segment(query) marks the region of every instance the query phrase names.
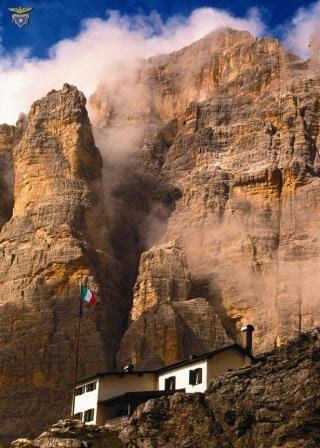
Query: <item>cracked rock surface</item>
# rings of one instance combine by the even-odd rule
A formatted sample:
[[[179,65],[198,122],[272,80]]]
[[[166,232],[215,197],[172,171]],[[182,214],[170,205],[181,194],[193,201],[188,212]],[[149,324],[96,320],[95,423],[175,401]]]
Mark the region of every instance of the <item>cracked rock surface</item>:
[[[251,323],[255,326],[254,353],[261,353],[281,345],[301,332],[310,330],[320,323],[319,299],[320,235],[317,217],[320,212],[320,86],[319,65],[314,60],[303,61],[270,38],[255,39],[250,33],[222,29],[179,51],[146,60],[124,86],[105,85],[100,87],[90,101],[93,129],[89,120],[84,95],[74,87],[67,85],[35,102],[28,116],[19,118],[16,126],[0,125],[0,413],[1,417],[0,440],[6,442],[21,436],[33,436],[59,419],[69,415],[73,383],[79,295],[78,282],[81,277],[97,295],[97,307],[86,307],[81,336],[79,378],[132,363],[141,368],[152,368],[218,347],[233,340],[240,342],[240,325]],[[110,158],[111,152],[121,151],[131,137],[129,153],[121,161]],[[199,419],[204,411],[199,400]]]

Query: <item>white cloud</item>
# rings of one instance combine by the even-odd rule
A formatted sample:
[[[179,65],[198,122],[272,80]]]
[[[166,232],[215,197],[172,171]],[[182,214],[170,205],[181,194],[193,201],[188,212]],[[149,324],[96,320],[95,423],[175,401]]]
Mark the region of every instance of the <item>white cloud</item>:
[[[5,122],[11,124],[15,123],[20,112],[28,112],[31,103],[53,89],[60,89],[65,82],[76,85],[87,97],[91,95],[101,81],[113,81],[138,63],[143,58],[162,53],[174,51],[200,38],[222,26],[226,26],[241,30],[247,30],[256,35],[262,34],[265,28],[260,19],[257,9],[250,9],[245,17],[235,17],[226,11],[210,8],[201,8],[193,11],[189,17],[175,16],[164,24],[158,14],[154,13],[147,17],[142,15],[134,17],[121,16],[115,11],[110,12],[109,16],[106,20],[98,19],[90,19],[83,22],[82,30],[75,38],[63,40],[56,44],[50,51],[48,59],[39,60],[31,58],[27,50],[23,49],[12,55],[0,55],[0,96],[2,104],[0,112],[0,123]]]
[[[76,85],[88,97],[94,92],[101,81],[113,81],[138,65],[141,59],[161,53],[167,53],[183,47],[219,28],[225,26],[240,30],[247,30],[257,37],[266,32],[266,28],[261,19],[257,8],[250,9],[244,17],[235,17],[226,11],[212,8],[200,8],[194,10],[189,17],[175,16],[164,23],[158,13],[154,12],[148,16],[139,15],[134,17],[122,16],[117,11],[111,11],[105,20],[99,18],[84,20],[80,33],[75,38],[62,40],[49,50],[49,58],[40,60],[30,57],[29,49],[21,49],[10,55],[4,54],[0,45],[0,96],[2,103],[0,114],[0,123],[5,122],[14,124],[20,112],[28,112],[32,102],[43,96],[52,89],[60,89],[65,82]],[[319,26],[320,16],[320,0],[306,8],[300,8],[294,17],[282,30],[285,44],[305,58],[308,54],[308,44],[312,33]]]
[[[298,9],[296,14],[287,26],[285,26],[283,31],[285,38],[284,43],[302,57],[307,58],[309,54],[308,46],[310,41],[311,35],[316,32],[320,33],[320,0],[310,5],[308,8],[303,7]]]

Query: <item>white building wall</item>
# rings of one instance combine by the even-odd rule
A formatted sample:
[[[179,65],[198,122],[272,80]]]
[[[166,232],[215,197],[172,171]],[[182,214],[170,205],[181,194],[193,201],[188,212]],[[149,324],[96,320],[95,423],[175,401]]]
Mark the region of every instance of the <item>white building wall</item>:
[[[116,375],[109,375],[104,377],[100,379],[100,384],[98,397],[98,401],[107,400],[107,399],[121,395],[127,392],[133,392],[152,391],[157,390],[157,376],[152,373],[145,373],[141,375],[130,373],[132,374]]]
[[[158,390],[165,390],[165,380],[170,377],[175,376],[176,380],[176,389],[185,389],[185,393],[196,392],[204,392],[207,388],[207,360],[202,360],[186,366],[183,366],[179,368],[173,369],[165,373],[159,374],[158,381]],[[202,384],[193,385],[189,384],[189,371],[199,368],[202,368]]]
[[[227,351],[223,352],[216,355],[212,358],[208,360],[208,384],[214,378],[221,375],[229,370],[236,370],[250,364],[251,362],[250,358],[243,353],[236,349],[233,348]]]
[[[96,379],[96,389],[92,391],[83,393],[83,394],[75,396],[74,410],[74,414],[77,414],[81,412],[83,413],[88,410],[90,409],[94,409],[94,419],[90,424],[96,424],[97,408],[99,389],[99,385],[100,381]],[[85,386],[88,384],[92,383],[94,381],[89,381],[89,382],[82,385],[80,386]]]

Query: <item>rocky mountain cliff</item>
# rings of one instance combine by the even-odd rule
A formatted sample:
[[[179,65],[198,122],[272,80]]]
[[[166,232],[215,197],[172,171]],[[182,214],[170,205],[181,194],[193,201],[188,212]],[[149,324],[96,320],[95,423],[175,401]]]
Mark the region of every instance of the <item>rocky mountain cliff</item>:
[[[260,352],[278,345],[301,331],[314,328],[319,321],[319,232],[315,217],[319,214],[320,160],[319,155],[320,79],[312,61],[303,62],[271,38],[255,39],[248,33],[226,29],[212,34],[188,47],[170,55],[161,56],[147,60],[134,79],[129,79],[124,92],[120,86],[103,85],[91,101],[106,139],[121,126],[134,134],[135,163],[140,160],[149,176],[161,187],[156,206],[149,198],[150,222],[146,235],[151,246],[140,258],[139,274],[135,283],[129,325],[117,357],[119,365],[131,361],[142,366],[149,366],[181,358],[214,345],[215,334],[219,334],[219,342],[228,338],[237,339],[241,324],[251,322],[255,324],[255,351]],[[118,96],[125,95],[126,101],[124,106]],[[138,90],[141,101],[137,102],[134,93]],[[151,240],[156,233],[157,245]]]
[[[256,39],[246,32],[221,30],[171,55],[163,55],[143,62],[139,70],[127,73],[118,85],[103,84],[89,102],[93,131],[87,115],[85,97],[68,84],[59,92],[53,91],[32,106],[29,116],[20,118],[16,126],[0,126],[0,253],[2,260],[0,272],[0,408],[2,419],[0,437],[4,440],[36,432],[70,412],[79,304],[78,282],[81,277],[97,294],[98,306],[86,309],[81,332],[79,377],[129,362],[141,367],[155,367],[239,339],[239,328],[244,322],[255,324],[255,351],[260,352],[280,344],[302,331],[314,328],[319,322],[319,231],[316,218],[319,214],[320,164],[320,76],[311,60],[304,62],[270,38]]]
[[[82,325],[82,333],[80,349],[81,367],[79,375],[86,375],[111,365],[121,326],[121,299],[117,294],[115,270],[111,258],[104,217],[101,177],[102,159],[94,142],[83,96],[76,88],[65,85],[62,91],[49,93],[47,97],[33,104],[29,117],[19,121],[16,128],[1,126],[1,178],[3,183],[1,217],[4,222],[0,236],[1,267],[0,272],[0,411],[2,418],[0,434],[3,439],[11,438],[19,431],[35,432],[42,429],[52,419],[69,413],[74,377],[75,353],[79,308],[79,280],[87,280],[100,299],[96,309],[86,309]],[[114,320],[105,326],[106,316],[111,314]]]

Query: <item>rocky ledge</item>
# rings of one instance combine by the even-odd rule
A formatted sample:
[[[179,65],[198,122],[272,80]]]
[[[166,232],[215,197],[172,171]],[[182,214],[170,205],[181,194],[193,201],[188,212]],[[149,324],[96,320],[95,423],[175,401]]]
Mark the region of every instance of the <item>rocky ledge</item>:
[[[45,448],[53,447],[70,448],[121,448],[125,446],[118,437],[118,431],[115,429],[108,426],[96,426],[92,425],[88,426],[77,420],[60,420],[47,431],[42,434],[36,439],[32,441],[27,439],[19,439],[11,443],[11,448],[34,448],[38,447]]]
[[[182,394],[178,393],[173,396],[150,400],[136,410],[132,417],[120,432],[107,425],[100,427],[86,426],[76,421],[61,421],[34,441],[19,440],[12,443],[11,448],[53,447],[92,448],[96,447],[157,448],[313,448],[320,447],[320,328],[311,332],[302,334],[285,345],[271,352],[260,355],[252,366],[223,375],[211,383],[208,391],[204,394]]]

